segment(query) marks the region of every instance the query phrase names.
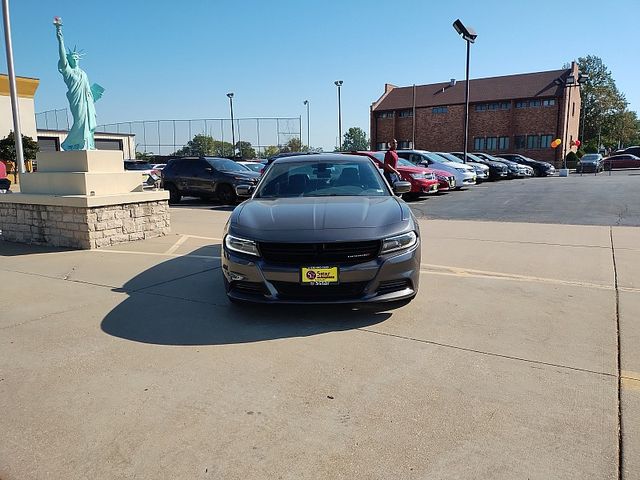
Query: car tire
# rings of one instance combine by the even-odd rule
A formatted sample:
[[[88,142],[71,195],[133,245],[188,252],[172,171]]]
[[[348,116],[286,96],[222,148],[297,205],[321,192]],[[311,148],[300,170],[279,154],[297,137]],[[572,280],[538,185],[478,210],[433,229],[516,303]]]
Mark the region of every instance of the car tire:
[[[180,202],[181,200],[182,195],[181,194],[175,185],[171,184],[165,186],[165,190],[169,191],[169,203],[172,204],[176,204]]]
[[[217,192],[217,196],[220,201],[225,204],[235,204],[237,201],[237,196],[232,186],[228,184],[223,184],[218,187]]]

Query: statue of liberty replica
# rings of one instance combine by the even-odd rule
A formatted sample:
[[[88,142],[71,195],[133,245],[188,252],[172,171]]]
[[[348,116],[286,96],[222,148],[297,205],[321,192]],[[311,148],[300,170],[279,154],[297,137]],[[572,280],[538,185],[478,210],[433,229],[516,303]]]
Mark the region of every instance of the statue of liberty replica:
[[[66,151],[73,150],[95,150],[94,132],[96,127],[96,117],[95,102],[101,98],[104,89],[96,83],[90,86],[87,74],[78,66],[83,53],[74,47],[73,51],[65,49],[62,28],[62,22],[60,17],[55,17],[54,22],[59,48],[59,54],[58,69],[61,74],[68,89],[66,94],[73,118],[73,125],[62,145],[62,149]]]

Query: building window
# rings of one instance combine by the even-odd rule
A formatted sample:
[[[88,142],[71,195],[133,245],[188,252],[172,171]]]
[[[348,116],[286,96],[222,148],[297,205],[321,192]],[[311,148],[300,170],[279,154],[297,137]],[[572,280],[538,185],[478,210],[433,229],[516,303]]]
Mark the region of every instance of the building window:
[[[56,137],[52,137],[38,136],[37,139],[38,146],[40,151],[60,151],[60,140]]]
[[[509,137],[505,136],[501,136],[498,140],[498,146],[499,150],[508,150],[509,148]]]
[[[487,137],[486,142],[486,146],[487,150],[492,151],[493,151],[497,149],[497,137]]]
[[[376,116],[378,117],[376,118],[383,118],[381,119],[388,118],[393,118],[393,112],[389,111],[385,112],[378,112]]]
[[[476,104],[475,107],[475,111],[483,111],[487,110],[487,104]]]
[[[510,102],[501,102],[500,105],[500,109],[504,110],[508,110],[510,107]]]
[[[541,105],[541,101],[539,100],[532,100],[529,102],[529,106],[532,107],[540,107]]]
[[[475,137],[474,140],[474,150],[478,151],[482,151],[485,150],[485,138],[481,137]]]
[[[536,149],[540,148],[540,136],[536,135],[528,135],[527,138],[527,148],[530,149]]]
[[[398,142],[398,148],[403,149],[411,149],[412,147],[412,142],[408,140],[402,140]]]
[[[545,99],[547,100],[543,100],[542,104],[544,107],[548,107],[556,105],[555,104],[555,99]]]
[[[550,148],[551,143],[553,139],[553,135],[541,135],[540,138],[540,148]]]
[[[524,135],[514,136],[515,149],[524,149],[526,144],[526,138]]]
[[[114,139],[95,139],[95,146],[97,150],[123,150],[123,144],[122,140]]]
[[[408,117],[412,117],[413,115],[413,110],[409,109],[405,110],[403,110],[399,111],[399,117],[403,118]]]
[[[575,115],[575,103],[576,102],[572,103],[572,115],[570,116],[574,117]]]
[[[529,106],[529,102],[525,100],[521,100],[523,101],[516,101],[515,107],[518,108],[526,108]]]
[[[436,114],[447,113],[448,111],[448,107],[446,106],[441,106],[439,107],[433,107],[432,109],[432,113]]]
[[[488,110],[498,110],[499,108],[499,104],[498,102],[488,103]]]
[[[388,142],[380,142],[376,144],[376,150],[385,150],[388,148],[387,143]]]

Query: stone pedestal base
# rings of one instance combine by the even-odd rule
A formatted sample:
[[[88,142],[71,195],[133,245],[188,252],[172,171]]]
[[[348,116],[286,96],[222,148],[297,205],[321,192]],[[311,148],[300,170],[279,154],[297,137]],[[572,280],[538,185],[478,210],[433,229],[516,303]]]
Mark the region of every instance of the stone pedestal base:
[[[167,191],[133,193],[100,197],[32,195],[24,194],[0,194],[0,239],[13,242],[84,249],[93,249],[125,242],[166,235],[170,228],[169,210],[167,200]]]

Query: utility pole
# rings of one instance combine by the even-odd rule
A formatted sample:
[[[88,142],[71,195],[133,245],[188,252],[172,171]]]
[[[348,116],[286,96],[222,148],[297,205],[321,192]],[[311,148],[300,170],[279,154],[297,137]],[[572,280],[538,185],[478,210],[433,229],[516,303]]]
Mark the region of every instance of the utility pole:
[[[16,153],[16,161],[21,175],[25,173],[24,156],[20,123],[18,96],[14,66],[12,45],[11,38],[10,17],[8,0],[2,0],[3,19],[4,27],[6,53],[9,81],[12,112]]]

